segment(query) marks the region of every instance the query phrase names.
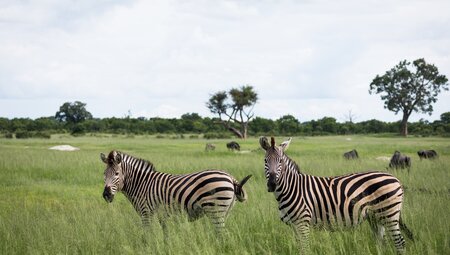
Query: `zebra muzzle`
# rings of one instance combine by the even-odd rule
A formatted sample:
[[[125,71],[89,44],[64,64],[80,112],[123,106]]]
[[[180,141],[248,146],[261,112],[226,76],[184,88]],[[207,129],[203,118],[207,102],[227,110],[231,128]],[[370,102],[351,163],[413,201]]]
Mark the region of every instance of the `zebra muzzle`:
[[[103,192],[103,197],[107,203],[108,201],[110,204],[113,200],[114,196],[111,192],[111,188],[109,187],[105,187],[105,188]]]
[[[276,184],[275,177],[271,175],[270,175],[267,182],[268,192],[274,192],[276,188]]]

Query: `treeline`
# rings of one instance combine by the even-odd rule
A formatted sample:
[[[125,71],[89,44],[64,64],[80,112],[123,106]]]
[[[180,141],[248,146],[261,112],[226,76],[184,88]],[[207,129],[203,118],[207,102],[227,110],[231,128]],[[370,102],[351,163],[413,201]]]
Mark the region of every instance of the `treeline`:
[[[0,131],[5,138],[25,138],[34,137],[49,138],[52,133],[69,133],[73,135],[82,135],[91,133],[136,134],[202,134],[207,138],[227,138],[232,137],[232,133],[227,130],[217,118],[202,117],[195,113],[187,113],[178,118],[146,118],[142,117],[136,118],[127,117],[123,118],[91,118],[75,124],[58,120],[54,117],[44,117],[35,119],[23,118],[0,118]],[[401,122],[383,122],[375,119],[356,123],[349,122],[339,123],[335,118],[327,117],[316,120],[301,122],[292,115],[286,115],[276,120],[256,117],[249,122],[249,134],[254,136],[265,135],[278,135],[282,136],[301,135],[309,136],[326,135],[369,134],[386,133],[399,133]],[[409,124],[410,134],[424,136],[436,135],[443,136],[450,136],[450,111],[441,115],[441,120],[430,122],[423,120]]]

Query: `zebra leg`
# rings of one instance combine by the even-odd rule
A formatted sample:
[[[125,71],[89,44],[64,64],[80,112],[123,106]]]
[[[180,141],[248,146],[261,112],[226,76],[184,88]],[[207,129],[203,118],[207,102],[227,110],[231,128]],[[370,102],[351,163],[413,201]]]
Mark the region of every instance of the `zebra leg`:
[[[213,206],[204,206],[203,208],[204,212],[211,222],[215,227],[217,233],[222,233],[225,226],[225,221],[227,214],[228,208],[222,206],[218,206],[217,205]]]
[[[308,254],[310,249],[309,242],[310,226],[308,222],[302,222],[301,224],[297,225],[294,226],[294,227],[296,234],[296,238],[297,242],[300,246],[299,249],[301,254]]]
[[[208,213],[208,217],[209,217],[213,225],[215,226],[216,232],[220,234],[223,233],[223,230],[225,226],[225,213],[221,213],[217,212],[215,213]]]
[[[150,217],[146,215],[145,215],[141,216],[141,218],[142,224],[144,228],[148,228],[150,225]]]
[[[368,217],[368,221],[378,245],[382,245],[384,242],[385,229],[384,225],[379,222],[375,217],[374,215],[371,215]]]
[[[167,248],[169,244],[168,245],[169,235],[167,226],[166,221],[167,218],[164,218],[158,217],[159,222],[163,232],[163,236],[164,244]]]
[[[150,226],[150,216],[148,215],[143,214],[142,216],[141,214],[141,219],[144,230],[148,230]],[[144,231],[142,237],[142,243],[146,245],[147,245],[147,237],[148,231]]]
[[[226,200],[207,200],[203,201],[199,206],[199,210],[209,218],[212,223],[215,227],[217,233],[222,233],[225,226],[225,221],[227,217],[229,212],[234,204],[235,200],[231,198]]]
[[[396,221],[389,222],[385,224],[386,229],[392,239],[399,254],[404,254],[405,252],[405,241],[402,234],[401,235],[400,226],[398,220],[394,220]]]

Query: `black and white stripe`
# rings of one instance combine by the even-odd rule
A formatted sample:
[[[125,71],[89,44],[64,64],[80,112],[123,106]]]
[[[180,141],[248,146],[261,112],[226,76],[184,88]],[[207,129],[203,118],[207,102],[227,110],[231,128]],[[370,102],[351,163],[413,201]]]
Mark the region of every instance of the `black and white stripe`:
[[[390,174],[379,172],[373,172],[357,173],[334,177],[318,177],[301,173],[297,164],[284,153],[289,145],[289,140],[276,147],[273,136],[270,145],[266,137],[261,137],[260,141],[261,147],[266,150],[265,161],[265,172],[267,180],[268,192],[274,192],[276,200],[278,201],[281,220],[293,226],[297,234],[302,250],[309,250],[309,236],[310,226],[321,226],[326,229],[333,229],[337,227],[351,227],[359,224],[367,218],[379,240],[383,240],[385,229],[392,238],[399,253],[405,252],[405,242],[400,229],[404,230],[408,237],[412,238],[412,234],[401,221],[400,215],[403,199],[403,189],[398,179]]]
[[[242,187],[251,176],[247,176],[240,183],[229,174],[220,170],[207,170],[195,173],[180,175],[174,175],[156,171],[152,163],[117,151],[111,151],[107,157],[101,153],[101,158],[107,165],[104,175],[105,177],[105,185],[103,196],[107,202],[112,202],[115,194],[120,191],[127,197],[141,217],[144,224],[148,224],[149,218],[156,210],[161,209],[165,212],[169,213],[175,210],[184,209],[188,214],[190,220],[194,220],[204,215],[208,216],[219,231],[223,227],[227,216],[234,204],[236,199],[241,202],[247,199],[246,193]]]

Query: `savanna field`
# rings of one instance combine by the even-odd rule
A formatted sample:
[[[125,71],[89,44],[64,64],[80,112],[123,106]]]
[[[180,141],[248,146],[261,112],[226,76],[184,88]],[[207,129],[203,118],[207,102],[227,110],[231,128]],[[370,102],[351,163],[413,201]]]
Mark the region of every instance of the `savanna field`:
[[[278,206],[273,195],[267,192],[264,170],[264,153],[259,148],[258,137],[253,137],[239,142],[244,153],[229,152],[225,145],[230,139],[218,140],[157,138],[153,136],[89,136],[76,138],[62,135],[53,135],[51,139],[0,139],[0,254],[298,254],[294,232],[278,218]],[[415,235],[415,241],[407,240],[407,254],[450,254],[450,138],[416,138],[353,136],[336,136],[332,137],[294,137],[286,153],[299,164],[302,172],[320,176],[330,176],[369,170],[386,170],[388,162],[379,157],[390,157],[396,149],[412,158],[412,167],[409,175],[406,170],[389,171],[399,178],[405,188],[405,200],[401,217]],[[173,216],[168,222],[168,240],[164,241],[162,228],[156,220],[147,229],[142,226],[140,218],[123,194],[118,194],[113,203],[107,204],[102,197],[104,165],[98,154],[110,152],[113,148],[153,162],[158,171],[180,174],[207,169],[224,169],[239,180],[250,174],[254,175],[245,186],[249,199],[244,203],[236,202],[226,222],[226,232],[219,237],[207,217],[191,223],[184,215]],[[313,229],[310,238],[311,254],[395,254],[395,248],[387,237],[385,247],[378,246],[367,222],[358,227],[344,232],[331,232]],[[420,160],[416,153],[420,149],[435,149],[440,157],[436,160]],[[51,146],[69,144],[81,149],[73,152],[48,150]],[[358,150],[360,160],[346,161],[341,154],[354,148]],[[204,152],[206,142],[216,144],[216,151]],[[286,137],[279,137],[276,142],[281,142]]]

